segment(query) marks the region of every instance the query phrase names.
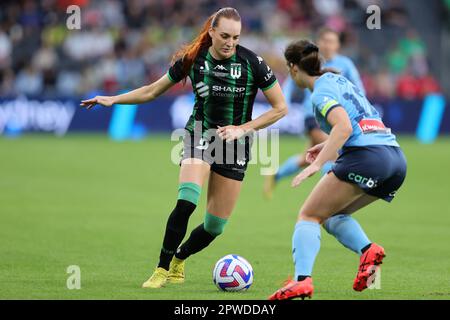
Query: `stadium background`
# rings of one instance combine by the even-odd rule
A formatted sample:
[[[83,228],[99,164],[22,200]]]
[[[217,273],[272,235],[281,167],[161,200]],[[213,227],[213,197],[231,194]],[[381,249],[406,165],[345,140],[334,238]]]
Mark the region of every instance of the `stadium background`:
[[[156,263],[166,219],[176,195],[178,167],[170,162],[170,153],[174,143],[168,136],[173,129],[182,128],[192,108],[190,86],[177,85],[164,96],[147,105],[85,110],[78,106],[80,100],[99,94],[112,95],[152,82],[166,72],[175,49],[193,38],[207,16],[221,7],[232,6],[238,9],[243,19],[241,43],[264,57],[282,84],[287,75],[282,51],[290,40],[312,36],[324,24],[342,32],[342,53],[351,57],[360,71],[369,98],[383,114],[385,121],[399,137],[409,161],[409,171],[406,184],[392,205],[377,203],[356,216],[372,238],[386,246],[389,255],[382,273],[381,289],[358,294],[350,291],[357,259],[325,234],[315,273],[318,299],[450,299],[449,214],[450,114],[448,107],[450,80],[450,1],[339,0],[220,1],[88,0],[1,1],[0,6],[0,221],[0,298],[40,298],[61,299],[84,298],[203,299],[265,299],[292,270],[290,236],[299,206],[317,179],[313,179],[299,189],[290,189],[287,180],[277,188],[274,201],[262,201],[262,178],[257,167],[250,168],[239,203],[222,239],[189,261],[185,286],[145,292],[139,288]],[[255,284],[248,293],[234,295],[217,293],[209,275],[216,260],[227,253],[241,254],[255,266]],[[281,130],[280,161],[304,148],[300,90],[295,96],[288,116],[275,126]],[[367,7],[373,4],[381,7],[381,30],[366,29]],[[82,290],[67,290],[68,265],[80,265]],[[81,7],[81,30],[68,30],[69,5]],[[205,195],[187,230],[203,219]],[[258,97],[254,117],[268,108],[263,98]]]

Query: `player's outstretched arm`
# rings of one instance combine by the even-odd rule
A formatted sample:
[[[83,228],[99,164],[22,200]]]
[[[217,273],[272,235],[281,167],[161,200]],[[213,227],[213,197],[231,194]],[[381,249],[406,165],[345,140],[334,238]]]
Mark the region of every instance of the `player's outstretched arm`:
[[[165,75],[155,82],[149,85],[143,86],[127,93],[115,96],[97,96],[93,98],[81,101],[80,105],[89,109],[93,107],[97,104],[103,105],[105,107],[110,107],[114,104],[139,104],[152,101],[162,94],[175,84],[170,80],[166,73]]]

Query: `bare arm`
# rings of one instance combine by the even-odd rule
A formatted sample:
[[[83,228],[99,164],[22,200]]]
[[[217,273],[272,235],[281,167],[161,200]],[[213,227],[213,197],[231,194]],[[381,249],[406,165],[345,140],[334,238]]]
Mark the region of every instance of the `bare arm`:
[[[83,100],[80,105],[86,107],[88,110],[97,104],[100,104],[106,107],[110,107],[114,104],[139,104],[152,101],[162,94],[174,85],[174,84],[166,74],[155,82],[149,85],[143,86],[127,93],[114,96],[97,96],[93,98],[87,100]]]
[[[292,184],[293,188],[297,186],[307,178],[315,174],[323,165],[326,161],[334,160],[339,149],[341,149],[352,133],[352,126],[349,118],[344,108],[338,106],[331,110],[328,115],[327,118],[328,123],[333,127],[328,138],[324,143],[322,149],[318,154],[314,161],[307,168],[294,178]]]
[[[330,111],[327,117],[327,121],[329,122],[332,127],[332,129],[328,138],[325,142],[323,147],[321,151],[318,155],[314,162],[320,167],[328,161],[335,160],[338,150],[341,149],[350,136],[352,132],[352,126],[349,118],[344,108],[340,107],[336,107]]]
[[[273,108],[263,114],[257,118],[242,125],[243,128],[246,132],[252,130],[258,130],[269,126],[277,121],[283,117],[288,113],[288,109],[280,86],[278,81],[273,87],[263,92],[266,98],[272,107]]]
[[[266,112],[257,118],[239,126],[235,126],[231,125],[224,127],[220,127],[217,131],[219,136],[223,139],[229,141],[233,140],[238,139],[246,133],[254,130],[258,130],[269,126],[277,121],[283,117],[287,114],[288,110],[281,88],[278,81],[273,87],[265,91],[264,90],[264,94],[271,105],[272,109]]]

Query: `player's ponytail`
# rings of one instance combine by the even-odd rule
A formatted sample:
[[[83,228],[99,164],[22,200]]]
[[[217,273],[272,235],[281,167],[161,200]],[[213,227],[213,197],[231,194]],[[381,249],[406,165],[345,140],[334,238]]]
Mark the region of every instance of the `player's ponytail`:
[[[177,60],[181,58],[183,63],[183,71],[186,76],[190,69],[193,64],[195,59],[202,48],[208,47],[212,45],[212,40],[208,32],[211,26],[211,23],[214,17],[212,14],[204,24],[198,36],[189,44],[183,46],[180,50],[176,52],[172,58],[172,64]]]
[[[289,64],[296,65],[302,70],[306,72],[309,76],[320,76],[328,72],[339,74],[339,72],[334,69],[328,68],[322,68],[322,60],[319,53],[319,48],[313,43],[307,40],[301,40],[292,43],[287,47],[284,54],[286,60]]]
[[[172,64],[177,60],[181,58],[183,65],[183,71],[186,76],[189,72],[195,60],[199,53],[202,49],[210,47],[212,44],[212,39],[209,34],[209,29],[212,28],[217,27],[219,22],[222,17],[230,19],[237,21],[241,21],[241,18],[237,10],[233,8],[228,7],[221,9],[209,17],[203,26],[199,34],[190,44],[183,46],[180,50],[176,52],[172,58]]]

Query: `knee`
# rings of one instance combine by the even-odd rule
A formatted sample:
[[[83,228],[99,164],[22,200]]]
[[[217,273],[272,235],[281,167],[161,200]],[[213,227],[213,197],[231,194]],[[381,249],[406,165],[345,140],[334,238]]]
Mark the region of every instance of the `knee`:
[[[196,207],[193,203],[183,200],[178,200],[176,205],[169,217],[167,221],[167,229],[178,233],[181,232],[185,232],[187,228],[188,222],[192,213],[193,213]]]
[[[336,229],[337,228],[338,228],[341,223],[348,219],[349,219],[350,215],[348,214],[337,214],[335,215],[334,215],[325,220],[323,224],[324,229],[330,234],[333,234]]]
[[[199,200],[201,189],[199,185],[192,183],[181,183],[179,186],[178,199],[175,207],[170,215],[169,220],[174,221],[181,219],[188,218],[194,211],[197,206]]]
[[[221,218],[216,216],[209,213],[206,213],[205,217],[204,226],[205,231],[212,235],[212,236],[216,237],[223,233],[224,230],[227,222],[227,219]]]
[[[187,218],[195,211],[196,207],[196,205],[188,201],[182,200],[179,199],[177,202],[175,207],[169,217],[169,220],[174,222],[180,220]]]
[[[319,215],[313,212],[311,212],[307,210],[302,209],[299,214],[298,219],[298,221],[306,221],[315,222],[320,224],[324,223],[325,219]]]
[[[189,182],[184,182],[179,185],[178,192],[178,200],[183,200],[192,204],[197,207],[201,192],[201,188],[202,187],[197,184]]]

